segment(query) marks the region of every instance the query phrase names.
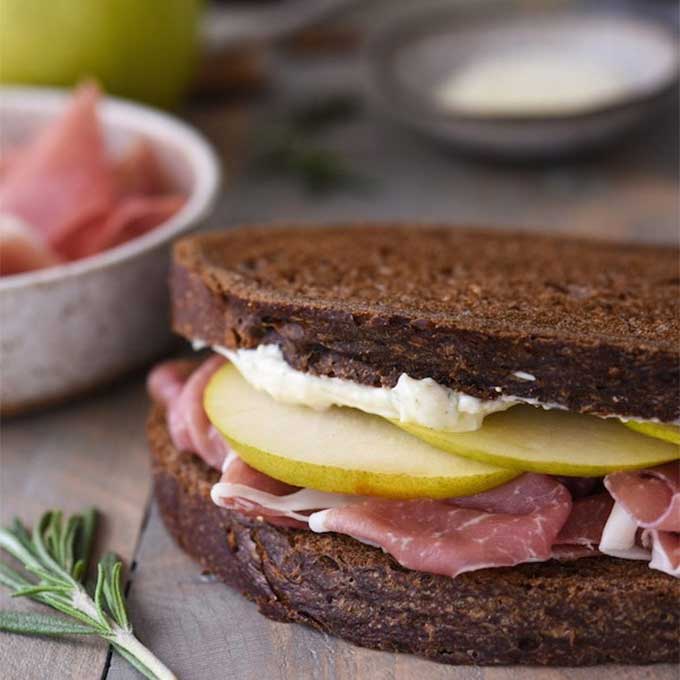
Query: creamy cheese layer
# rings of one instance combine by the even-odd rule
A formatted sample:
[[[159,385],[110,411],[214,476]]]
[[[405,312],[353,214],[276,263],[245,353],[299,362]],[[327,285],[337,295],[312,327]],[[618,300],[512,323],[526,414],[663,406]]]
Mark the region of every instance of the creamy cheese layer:
[[[301,405],[320,410],[335,406],[352,407],[368,413],[403,422],[414,423],[434,429],[460,432],[478,430],[486,415],[505,410],[521,402],[519,398],[500,396],[494,400],[484,400],[444,387],[430,378],[416,380],[403,373],[394,387],[374,387],[335,377],[319,376],[293,369],[285,360],[278,345],[261,345],[256,348],[232,350],[217,346],[213,347],[214,351],[228,358],[252,386],[266,392],[279,402]]]
[[[335,377],[319,376],[294,369],[286,361],[278,345],[268,344],[251,349],[232,350],[221,346],[212,346],[214,351],[228,358],[250,384],[281,402],[305,406],[321,411],[332,406],[344,406],[405,423],[412,423],[440,431],[467,432],[479,429],[485,417],[493,413],[506,410],[518,404],[526,404],[547,410],[567,410],[565,406],[552,402],[543,402],[533,398],[502,394],[500,386],[493,388],[500,394],[495,400],[484,400],[440,385],[431,378],[415,379],[403,373],[394,387],[374,387]],[[631,420],[660,423],[658,419],[646,419],[612,413],[596,417],[617,419],[624,422]],[[537,379],[533,374],[515,370],[512,374],[516,379],[532,382]],[[196,339],[192,345],[197,351],[208,347],[207,343]],[[680,425],[680,419],[669,424]]]

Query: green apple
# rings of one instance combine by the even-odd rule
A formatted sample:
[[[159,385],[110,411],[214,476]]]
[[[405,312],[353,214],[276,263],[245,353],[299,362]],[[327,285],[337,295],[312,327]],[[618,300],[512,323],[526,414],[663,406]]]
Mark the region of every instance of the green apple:
[[[423,497],[444,498],[473,494],[499,485],[517,476],[516,472],[444,453],[396,428],[384,419],[351,409],[340,408],[318,411],[306,407],[280,403],[249,385],[232,365],[227,364],[214,375],[204,392],[204,405],[209,419],[229,441],[242,459],[255,468],[275,478],[294,485],[330,492],[403,498]]]
[[[408,423],[392,422],[406,431],[443,451],[496,465],[547,474],[573,476],[601,476],[613,471],[644,468],[680,458],[680,447],[634,432],[615,419],[605,419],[558,410],[545,410],[528,406],[517,406],[507,411],[488,416],[478,431],[457,433],[438,431]]]
[[[628,427],[645,435],[676,444],[680,444],[680,427],[676,425],[637,421],[626,421],[624,424]]]
[[[0,82],[12,83],[69,86],[88,77],[96,79],[109,93],[166,107],[175,105],[187,85],[195,62],[198,19],[202,0],[0,0]]]

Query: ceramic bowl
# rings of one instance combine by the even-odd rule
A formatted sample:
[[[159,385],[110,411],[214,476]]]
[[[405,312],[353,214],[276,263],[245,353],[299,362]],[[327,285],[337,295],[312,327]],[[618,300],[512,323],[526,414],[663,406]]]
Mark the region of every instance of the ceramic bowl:
[[[149,233],[100,254],[79,261],[0,279],[0,409],[3,415],[19,413],[78,395],[146,363],[168,347],[170,339],[166,280],[169,246],[175,237],[196,228],[209,213],[220,187],[219,163],[211,147],[200,134],[173,117],[142,106],[106,97],[99,108],[107,145],[114,153],[140,137],[148,139],[174,186],[188,197],[186,204],[174,216]],[[44,88],[9,87],[0,89],[0,121],[4,143],[8,146],[21,142],[57,115],[65,106],[72,93]]]
[[[548,158],[578,154],[615,139],[642,123],[668,99],[678,79],[679,60],[675,34],[670,28],[647,17],[617,12],[566,10],[562,9],[522,11],[501,5],[493,10],[486,2],[481,10],[436,12],[402,19],[373,37],[367,51],[370,92],[384,111],[418,131],[467,151],[514,160]],[[604,101],[570,110],[533,110],[498,113],[442,106],[436,95],[446,80],[458,70],[473,62],[510,54],[519,49],[552,50],[557,55],[575,55],[578,60],[615,74],[620,83],[617,95]]]

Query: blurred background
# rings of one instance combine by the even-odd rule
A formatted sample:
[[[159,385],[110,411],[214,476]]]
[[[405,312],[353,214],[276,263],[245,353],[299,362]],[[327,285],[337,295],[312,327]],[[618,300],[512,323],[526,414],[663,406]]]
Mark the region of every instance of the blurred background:
[[[171,110],[204,133],[217,150],[224,169],[224,187],[207,228],[264,220],[399,219],[506,225],[648,241],[670,241],[678,236],[677,3],[671,0],[651,0],[592,2],[489,1],[411,2],[332,0],[113,0],[85,1],[0,0],[0,77],[4,83],[70,85],[92,76],[110,93]]]

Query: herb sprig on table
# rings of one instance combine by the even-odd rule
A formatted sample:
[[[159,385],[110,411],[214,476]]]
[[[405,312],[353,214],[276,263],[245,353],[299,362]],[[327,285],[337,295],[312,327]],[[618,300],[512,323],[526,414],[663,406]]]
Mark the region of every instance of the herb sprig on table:
[[[92,509],[80,515],[74,515],[65,520],[61,512],[51,511],[44,514],[32,533],[17,519],[11,527],[0,529],[0,547],[22,564],[26,573],[20,573],[4,563],[0,562],[0,584],[12,590],[14,597],[26,597],[57,610],[70,618],[28,612],[0,611],[0,631],[30,635],[62,636],[67,635],[96,635],[106,640],[133,666],[146,677],[155,680],[176,680],[176,676],[134,636],[127,614],[122,585],[122,564],[113,553],[106,554],[97,566],[97,580],[91,595],[84,584],[88,568],[92,543],[96,527],[96,512]]]
[[[285,176],[298,180],[306,191],[312,194],[326,194],[342,189],[364,190],[371,188],[372,182],[352,168],[346,156],[330,147],[319,143],[318,136],[338,125],[355,119],[360,110],[360,100],[353,95],[340,94],[313,101],[294,109],[283,119],[259,131],[258,150],[255,155],[256,166],[261,172]]]

